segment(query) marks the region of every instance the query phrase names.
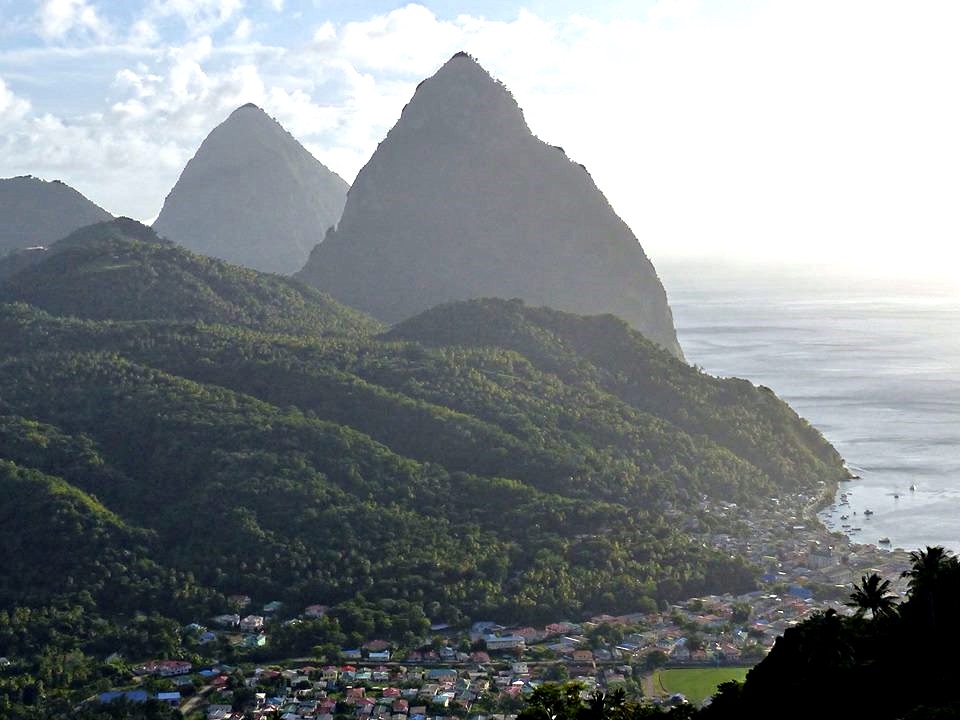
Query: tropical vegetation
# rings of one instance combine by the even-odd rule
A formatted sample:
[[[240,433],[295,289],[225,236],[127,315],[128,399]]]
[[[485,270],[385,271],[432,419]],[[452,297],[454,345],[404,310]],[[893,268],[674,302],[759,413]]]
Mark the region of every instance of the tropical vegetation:
[[[697,532],[737,529],[706,510],[717,501],[749,505],[783,492],[819,493],[846,475],[839,457],[822,437],[768,390],[743,381],[715,379],[673,358],[613,317],[583,318],[503,300],[477,300],[438,308],[390,330],[296,281],[238,268],[168,244],[131,220],[119,220],[79,231],[0,284],[0,542],[6,550],[0,578],[0,656],[17,657],[16,683],[0,686],[0,701],[28,705],[45,688],[83,688],[105,671],[91,658],[119,650],[129,657],[170,652],[171,627],[226,610],[225,595],[240,593],[297,607],[320,602],[333,607],[328,617],[281,641],[292,649],[355,641],[372,633],[411,641],[435,622],[460,623],[479,616],[519,622],[641,609],[708,592],[752,589],[755,572],[741,560],[705,547]]]

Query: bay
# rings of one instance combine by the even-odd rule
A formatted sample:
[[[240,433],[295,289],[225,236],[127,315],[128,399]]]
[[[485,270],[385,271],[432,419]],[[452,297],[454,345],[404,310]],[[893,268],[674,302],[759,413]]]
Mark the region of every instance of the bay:
[[[960,553],[960,292],[951,285],[851,277],[818,268],[745,267],[675,262],[657,264],[667,290],[681,343],[688,361],[715,375],[743,377],[769,387],[823,433],[861,478],[841,485],[850,505],[835,505],[820,516],[836,530],[846,523],[852,541],[874,544],[886,536],[893,546],[911,550],[938,543]]]

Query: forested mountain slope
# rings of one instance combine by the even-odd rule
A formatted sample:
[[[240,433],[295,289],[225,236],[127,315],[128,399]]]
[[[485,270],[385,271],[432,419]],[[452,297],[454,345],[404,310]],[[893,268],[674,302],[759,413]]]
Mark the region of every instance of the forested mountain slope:
[[[335,302],[326,295],[298,281],[243,268],[191,252],[157,236],[153,230],[126,217],[80,229],[53,245],[39,261],[11,275],[0,286],[0,301],[23,301],[57,314],[94,319],[127,320],[183,320],[230,324],[272,332],[314,335],[331,331],[347,333],[376,331],[381,325],[364,315]]]
[[[79,518],[62,532],[81,532],[88,521],[98,527],[98,558],[127,547],[132,554],[122,564],[135,586],[170,582],[168,598],[181,592],[180,611],[209,607],[219,593],[241,592],[295,603],[401,599],[441,620],[484,614],[517,621],[629,610],[696,593],[750,588],[753,573],[738,560],[708,549],[691,532],[719,522],[696,509],[703,498],[750,503],[787,490],[808,490],[845,476],[840,459],[825,441],[772,394],[742,381],[714,379],[688,367],[611,317],[584,318],[509,302],[476,300],[437,309],[379,336],[378,324],[301,285],[197,256],[122,224],[97,225],[0,287],[0,453],[20,489],[28,479]],[[46,526],[50,504],[26,503],[1,532]],[[13,602],[35,603],[37,598],[8,580],[2,581]],[[96,562],[80,577],[96,578]]]

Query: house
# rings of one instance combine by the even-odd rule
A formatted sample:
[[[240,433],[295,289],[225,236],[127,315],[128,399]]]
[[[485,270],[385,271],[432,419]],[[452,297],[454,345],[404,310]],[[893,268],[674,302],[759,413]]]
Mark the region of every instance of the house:
[[[148,693],[144,690],[131,690],[129,691],[114,691],[101,693],[98,697],[98,701],[102,704],[107,704],[121,699],[131,703],[145,703],[150,697]]]
[[[260,634],[251,634],[245,636],[241,645],[245,648],[250,648],[265,647],[267,639],[266,635]]]
[[[324,617],[329,609],[328,605],[314,604],[306,607],[303,614],[308,618],[317,619]]]
[[[348,704],[359,704],[360,701],[365,698],[365,688],[361,687],[350,687],[346,689],[345,700]]]
[[[336,705],[336,700],[332,698],[323,698],[318,705],[318,711],[322,714],[331,714],[334,712]]]
[[[157,694],[157,700],[174,708],[179,708],[181,701],[181,692],[161,692]]]
[[[270,614],[279,611],[283,604],[282,602],[278,601],[272,601],[263,606],[263,613]]]
[[[487,635],[493,635],[497,633],[502,632],[505,628],[492,621],[476,621],[471,627],[469,635],[471,641],[475,641],[480,639]]]
[[[559,623],[552,623],[546,626],[544,631],[547,636],[559,635],[563,635],[579,631],[580,627],[575,624],[567,622],[561,622]]]
[[[232,715],[232,706],[223,704],[212,704],[207,707],[207,720],[221,720]]]
[[[390,660],[391,654],[389,650],[385,650],[381,651],[372,651],[368,653],[368,659],[371,661],[383,661],[385,662]]]
[[[264,619],[262,616],[254,615],[249,615],[240,620],[239,625],[242,632],[253,633],[258,632],[263,629],[264,623]]]
[[[156,664],[154,673],[162,677],[171,677],[189,674],[192,669],[192,663],[185,661],[171,661],[162,661]]]
[[[232,628],[240,624],[241,617],[237,614],[224,614],[212,618],[212,622],[218,626]]]
[[[525,648],[525,640],[522,636],[511,635],[499,636],[489,635],[483,637],[488,651],[496,651],[516,649],[521,649]]]
[[[457,678],[457,674],[456,670],[445,668],[439,668],[437,669],[432,669],[427,671],[425,676],[428,681],[436,683],[455,682]]]

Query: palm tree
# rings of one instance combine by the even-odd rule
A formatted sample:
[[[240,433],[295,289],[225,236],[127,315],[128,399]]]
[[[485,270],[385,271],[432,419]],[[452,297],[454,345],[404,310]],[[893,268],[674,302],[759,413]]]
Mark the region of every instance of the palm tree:
[[[910,556],[912,563],[912,568],[903,572],[902,577],[910,577],[908,585],[912,595],[925,594],[933,589],[945,569],[957,563],[957,559],[947,550],[941,546],[927,546],[925,550],[911,551]]]
[[[854,584],[854,591],[850,596],[851,600],[845,604],[857,609],[856,616],[861,617],[869,610],[873,619],[891,616],[897,612],[897,597],[890,592],[890,580],[883,580],[878,574],[874,573],[869,576],[862,576],[860,586]]]
[[[911,552],[912,567],[902,573],[902,577],[909,577],[908,587],[911,598],[916,603],[925,605],[930,623],[936,625],[936,614],[937,596],[942,594],[944,582],[951,573],[958,569],[958,561],[950,552],[941,546],[928,547],[924,550]]]

